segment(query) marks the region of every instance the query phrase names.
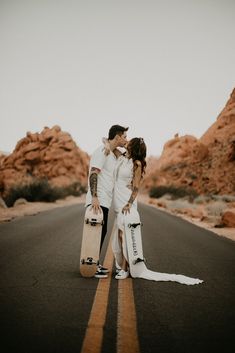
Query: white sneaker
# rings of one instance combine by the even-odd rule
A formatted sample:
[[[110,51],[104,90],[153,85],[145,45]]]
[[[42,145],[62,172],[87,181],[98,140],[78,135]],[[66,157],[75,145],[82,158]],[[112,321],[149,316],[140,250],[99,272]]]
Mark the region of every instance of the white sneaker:
[[[120,270],[119,272],[115,277],[115,279],[127,279],[125,278],[129,277],[129,271]]]

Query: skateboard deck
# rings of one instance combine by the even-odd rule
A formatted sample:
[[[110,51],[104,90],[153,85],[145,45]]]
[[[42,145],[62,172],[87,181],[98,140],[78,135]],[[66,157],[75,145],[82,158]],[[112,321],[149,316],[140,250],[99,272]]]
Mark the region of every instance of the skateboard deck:
[[[130,272],[132,277],[139,277],[140,273],[142,273],[146,268],[145,264],[145,260],[143,256],[143,250],[142,246],[141,229],[142,223],[141,223],[138,211],[136,209],[132,208],[129,213],[126,214],[124,218],[125,237],[127,246],[128,255]]]
[[[103,221],[103,212],[101,209],[101,213],[95,214],[90,206],[88,206],[85,212],[82,241],[81,251],[80,258],[80,272],[83,277],[92,277],[95,275],[99,261],[100,246]]]

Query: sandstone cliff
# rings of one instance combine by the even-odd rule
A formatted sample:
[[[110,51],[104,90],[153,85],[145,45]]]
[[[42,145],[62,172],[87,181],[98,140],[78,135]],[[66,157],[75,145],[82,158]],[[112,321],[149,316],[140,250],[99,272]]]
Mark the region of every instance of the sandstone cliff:
[[[235,89],[234,89],[225,107],[219,115],[216,121],[203,135],[199,140],[193,136],[188,135],[179,137],[177,133],[173,139],[165,143],[162,154],[155,165],[150,172],[149,169],[144,182],[144,188],[148,190],[153,186],[158,186],[163,185],[167,186],[172,185],[179,187],[193,188],[198,194],[235,194]]]
[[[69,133],[63,132],[59,126],[55,126],[52,128],[45,127],[41,133],[34,133],[28,132],[25,137],[20,140],[11,154],[0,159],[0,187],[3,197],[7,192],[13,186],[29,182],[36,178],[46,178],[52,186],[66,187],[74,183],[78,182],[83,186],[87,186],[87,181],[89,158],[88,154],[82,151],[76,144]]]

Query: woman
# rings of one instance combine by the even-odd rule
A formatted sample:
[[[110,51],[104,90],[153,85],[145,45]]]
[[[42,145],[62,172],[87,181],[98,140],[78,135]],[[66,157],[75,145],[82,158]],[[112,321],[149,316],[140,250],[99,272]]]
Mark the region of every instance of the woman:
[[[133,208],[137,209],[137,199],[136,199],[146,166],[146,146],[143,138],[132,138],[127,145],[127,150],[125,154],[121,154],[120,150],[115,150],[114,152],[118,158],[118,161],[115,176],[116,178],[114,192],[114,207],[117,214],[116,223],[116,230],[113,239],[112,246],[115,258],[117,271],[118,272],[115,277],[117,279],[124,279],[129,276],[128,253],[125,239],[124,220],[125,215]],[[198,279],[187,277],[183,275],[170,274],[151,271],[147,269],[144,263],[141,267],[142,269],[140,273],[135,274],[136,277],[157,281],[172,281],[189,285],[199,284],[204,281]],[[106,151],[109,149],[106,143]]]
[[[144,174],[146,166],[146,147],[143,138],[134,138],[129,141],[126,148],[127,150],[124,155],[121,155],[120,151],[116,150],[114,152],[118,158],[115,178],[116,176],[114,191],[114,196],[113,198],[115,211],[117,215],[116,222],[116,231],[113,239],[112,246],[116,262],[117,269],[120,269],[115,278],[118,279],[123,279],[129,277],[128,262],[128,256],[124,233],[124,218],[126,213],[129,213],[131,208],[135,208],[137,211],[137,196],[140,184]]]

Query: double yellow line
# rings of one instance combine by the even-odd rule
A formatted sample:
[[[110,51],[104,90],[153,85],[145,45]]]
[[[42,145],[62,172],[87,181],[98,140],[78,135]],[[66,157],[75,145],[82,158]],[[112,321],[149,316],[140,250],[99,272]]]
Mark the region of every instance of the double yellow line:
[[[136,313],[135,308],[132,281],[131,277],[126,279],[118,281],[118,297],[117,320],[117,345],[116,343],[117,353],[140,353],[136,322]],[[81,353],[100,353],[102,348],[104,327],[106,319],[110,286],[112,277],[111,272],[107,279],[99,280],[91,312],[82,347]],[[112,236],[115,228],[113,228],[104,262],[104,266],[112,270],[114,259],[111,246]]]

